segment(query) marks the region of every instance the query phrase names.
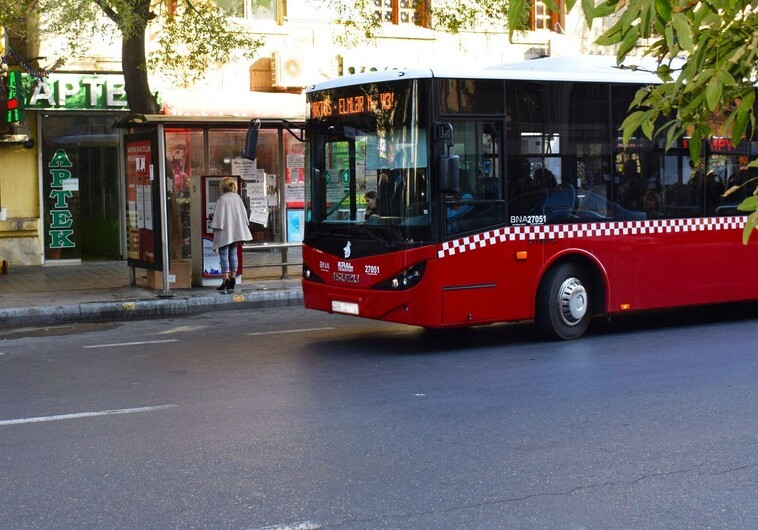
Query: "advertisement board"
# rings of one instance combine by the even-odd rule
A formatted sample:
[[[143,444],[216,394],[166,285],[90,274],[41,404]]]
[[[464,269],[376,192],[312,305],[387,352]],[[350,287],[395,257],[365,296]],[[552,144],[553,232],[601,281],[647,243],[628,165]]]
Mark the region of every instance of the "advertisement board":
[[[158,169],[157,131],[143,133],[129,134],[125,135],[126,165],[125,179],[126,187],[126,225],[127,259],[129,267],[162,270],[162,246],[160,224]]]

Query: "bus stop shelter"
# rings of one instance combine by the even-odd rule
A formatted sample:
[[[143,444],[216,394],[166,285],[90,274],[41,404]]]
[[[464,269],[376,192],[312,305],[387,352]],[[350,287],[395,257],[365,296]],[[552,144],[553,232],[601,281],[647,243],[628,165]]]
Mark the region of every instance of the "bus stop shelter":
[[[170,296],[170,286],[189,287],[189,283],[203,286],[203,234],[209,230],[205,223],[208,205],[201,189],[204,180],[215,177],[238,176],[241,180],[241,191],[250,215],[250,229],[255,239],[244,246],[246,250],[277,250],[281,252],[282,275],[286,278],[287,250],[301,243],[304,217],[304,166],[305,148],[302,133],[302,122],[274,119],[261,120],[256,161],[245,160],[242,156],[246,133],[251,120],[245,117],[200,117],[149,115],[133,115],[118,123],[124,135],[125,191],[125,221],[127,256],[134,283],[134,268],[143,268],[164,273],[149,272],[149,277],[158,278],[164,295]]]

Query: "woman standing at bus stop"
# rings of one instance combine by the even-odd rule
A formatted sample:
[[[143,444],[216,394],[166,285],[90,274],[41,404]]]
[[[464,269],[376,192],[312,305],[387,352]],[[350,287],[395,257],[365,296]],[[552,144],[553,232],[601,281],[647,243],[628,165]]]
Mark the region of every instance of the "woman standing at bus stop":
[[[213,231],[213,250],[218,250],[222,277],[222,284],[216,289],[227,293],[234,290],[238,268],[238,252],[239,242],[253,239],[249,229],[246,208],[237,191],[237,180],[232,177],[224,177],[219,184],[219,190],[221,194],[215,204],[214,215],[211,224]]]

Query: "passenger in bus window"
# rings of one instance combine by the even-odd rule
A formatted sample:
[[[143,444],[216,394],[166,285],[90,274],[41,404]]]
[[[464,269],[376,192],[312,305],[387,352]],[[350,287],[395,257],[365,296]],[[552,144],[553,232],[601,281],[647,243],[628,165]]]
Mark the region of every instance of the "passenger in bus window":
[[[489,200],[495,200],[500,198],[499,185],[498,179],[491,177],[487,178],[482,178],[479,182],[477,187],[479,195],[484,199]]]
[[[746,166],[741,166],[736,173],[732,174],[728,179],[727,188],[730,188],[735,186],[739,186],[745,183],[749,178],[748,170]]]
[[[533,185],[531,175],[531,167],[529,162],[526,158],[513,156],[508,159],[507,179],[508,185],[508,194],[511,197],[532,191]]]
[[[389,215],[394,216],[399,216],[403,213],[406,200],[407,174],[408,170],[405,166],[405,157],[403,151],[399,150],[395,155],[393,166],[394,167],[390,173],[389,186]]]
[[[534,172],[534,177],[535,187],[540,190],[545,189],[554,189],[558,187],[557,181],[554,174],[550,170],[546,168],[537,168]]]
[[[460,193],[455,195],[453,198],[452,204],[447,207],[448,232],[459,232],[460,228],[459,221],[473,210],[474,206],[471,204],[461,204],[460,201],[470,201],[474,199],[473,193],[468,189],[464,188]]]
[[[389,216],[390,199],[392,196],[393,189],[390,178],[389,171],[385,169],[379,171],[378,179],[377,202],[377,214],[381,216]]]
[[[375,190],[371,190],[366,192],[364,196],[366,204],[364,215],[364,220],[368,221],[370,217],[374,216],[378,216],[378,205],[377,194]]]
[[[639,211],[643,210],[643,201],[645,189],[645,182],[638,171],[636,159],[629,159],[624,162],[621,177],[621,182],[618,189],[618,201],[621,206],[629,210]]]
[[[689,159],[690,174],[690,178],[688,183],[691,189],[691,203],[696,206],[701,206],[703,201],[704,177],[703,170],[701,165],[696,165],[693,160]]]
[[[716,209],[721,203],[721,196],[724,192],[724,185],[717,177],[715,171],[711,170],[706,174],[704,194],[706,215],[712,215],[715,213]]]
[[[519,196],[525,194],[533,192],[535,189],[534,181],[533,180],[529,173],[519,175],[514,181],[514,184],[512,188],[511,195],[515,196]]]
[[[722,207],[718,209],[721,212],[728,212],[727,215],[737,215],[736,206],[756,191],[756,181],[751,181],[756,175],[754,170],[749,168],[745,165],[741,165],[736,173],[730,176],[727,183],[726,188],[728,190],[736,186],[740,186],[740,188],[729,194],[723,201]]]
[[[515,216],[526,215],[532,211],[540,200],[535,188],[535,184],[531,174],[532,170],[531,165],[528,159],[524,157],[511,157],[509,161],[508,188],[508,199],[510,215]]]
[[[646,213],[648,219],[655,219],[661,217],[661,202],[659,194],[652,190],[646,190],[644,197],[644,209]]]

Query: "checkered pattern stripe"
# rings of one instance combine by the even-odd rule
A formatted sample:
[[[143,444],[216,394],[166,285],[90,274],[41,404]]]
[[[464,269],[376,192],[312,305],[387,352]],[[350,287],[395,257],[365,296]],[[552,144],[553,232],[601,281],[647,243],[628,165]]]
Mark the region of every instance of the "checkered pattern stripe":
[[[745,225],[745,216],[717,217],[690,219],[671,219],[596,223],[519,226],[505,227],[445,242],[438,249],[438,257],[442,258],[510,241],[552,240],[625,236],[636,235],[728,230],[743,229]]]

